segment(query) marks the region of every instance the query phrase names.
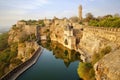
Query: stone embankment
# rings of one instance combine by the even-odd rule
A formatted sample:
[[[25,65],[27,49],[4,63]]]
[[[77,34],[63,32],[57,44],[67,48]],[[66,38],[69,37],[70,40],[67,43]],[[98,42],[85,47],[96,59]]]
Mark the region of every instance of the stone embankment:
[[[26,70],[36,63],[36,62],[41,54],[42,54],[43,49],[44,48],[40,47],[36,50],[38,51],[35,51],[33,56],[29,59],[15,68],[11,71],[9,72],[0,79],[1,80],[14,80],[21,74]]]

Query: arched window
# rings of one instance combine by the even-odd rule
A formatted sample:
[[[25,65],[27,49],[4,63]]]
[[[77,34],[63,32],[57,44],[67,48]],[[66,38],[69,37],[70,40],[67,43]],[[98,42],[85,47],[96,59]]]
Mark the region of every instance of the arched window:
[[[68,42],[66,38],[64,42],[66,46],[67,44],[68,46]]]

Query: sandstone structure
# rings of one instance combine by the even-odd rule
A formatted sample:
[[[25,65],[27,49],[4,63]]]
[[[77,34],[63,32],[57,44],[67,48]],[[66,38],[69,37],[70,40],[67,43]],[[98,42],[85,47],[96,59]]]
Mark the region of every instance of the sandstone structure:
[[[27,25],[26,22],[20,21],[18,21],[16,25],[17,26],[15,26],[12,28],[11,29],[9,32],[9,37],[8,42],[9,44],[16,43],[17,43],[18,47],[17,51],[18,49],[17,58],[24,62],[30,58],[32,57],[34,51],[36,51],[39,47],[39,45],[34,41],[37,39],[37,35],[39,30],[36,29],[40,29],[35,25]],[[22,38],[23,40],[27,37],[29,36],[30,37],[36,36],[36,39],[29,41],[30,40],[23,42],[21,42]]]
[[[118,28],[110,28],[96,27],[92,27],[80,25],[76,23],[72,23],[72,25],[67,25],[69,24],[69,20],[59,20],[58,22],[58,20],[54,22],[50,25],[51,39],[51,40],[56,41],[60,43],[66,47],[70,49],[73,49],[80,52],[81,53],[81,57],[83,60],[84,61],[90,61],[92,56],[93,54],[94,56],[94,54],[99,52],[99,50],[103,49],[103,48],[108,46],[112,49],[110,54],[109,53],[109,57],[106,57],[105,62],[108,62],[104,64],[104,62],[102,63],[100,60],[98,63],[98,67],[100,67],[101,67],[101,66],[99,65],[103,65],[102,67],[98,69],[100,70],[98,71],[96,71],[96,79],[98,80],[104,80],[101,78],[103,78],[106,80],[115,80],[113,79],[118,80],[119,78],[119,71],[117,71],[117,70],[119,66],[118,61],[117,63],[117,59],[119,60],[118,57],[115,58],[117,58],[116,60],[113,59],[114,65],[115,63],[115,67],[112,67],[114,71],[112,71],[111,67],[111,63],[109,63],[109,59],[110,55],[111,54],[114,55],[114,51],[115,53],[117,50],[116,57],[117,56],[119,55],[120,51],[119,53],[120,45],[120,38],[119,33],[120,35],[120,29]],[[100,69],[104,68],[102,69],[104,69],[107,64],[107,69],[109,69],[109,73],[105,73],[105,75],[104,75],[100,75],[105,71]],[[108,74],[114,74],[114,72],[116,72],[117,79],[110,77],[110,75]],[[100,71],[102,72],[99,75],[99,71]],[[115,56],[111,56],[113,58],[115,57]],[[106,75],[105,79],[104,77]],[[100,76],[100,79],[99,78]]]
[[[70,49],[76,49],[77,47],[76,46],[77,44],[75,43],[79,43],[79,42],[80,38],[78,37],[82,37],[79,35],[81,35],[80,31],[81,32],[80,28],[78,29],[75,28],[77,27],[73,27],[73,23],[72,25],[69,20],[63,19],[65,20],[60,19],[62,20],[58,19],[60,20],[53,20],[55,21],[51,24],[53,25],[50,25],[50,31],[51,35],[50,33],[51,40],[56,41],[60,43],[64,46]],[[78,38],[79,40],[77,40]]]
[[[120,72],[119,68],[120,58],[120,28],[112,28],[96,27],[92,27],[84,25],[80,25],[79,23],[71,23],[70,20],[66,19],[67,18],[61,19],[59,19],[55,17],[53,20],[47,19],[44,20],[45,27],[37,28],[37,25],[28,25],[24,22],[18,22],[14,31],[12,28],[9,33],[10,34],[8,42],[19,42],[19,38],[20,38],[26,34],[30,35],[33,34],[38,38],[42,36],[46,37],[47,39],[48,35],[52,41],[55,41],[61,44],[67,48],[76,50],[76,51],[80,52],[82,58],[84,62],[89,61],[90,61],[92,56],[96,53],[97,53],[103,48],[108,46],[112,48],[111,53],[106,55],[106,56],[96,63],[95,67],[96,79],[99,80],[119,80],[120,78]],[[32,42],[26,42],[24,48],[20,46],[22,46],[22,44],[19,44],[18,49],[19,51],[18,58],[21,58],[26,55],[27,50],[25,49],[27,48],[31,48],[31,46],[35,48],[36,44]],[[82,6],[80,6],[79,9],[79,19],[82,20]],[[31,52],[29,55],[30,58],[31,54]],[[22,59],[23,61],[26,59]]]
[[[119,68],[119,64],[118,64],[120,60],[119,61],[120,45],[120,29],[118,28],[111,28],[95,27],[91,27],[83,25],[81,25],[77,23],[72,23],[67,19],[56,19],[52,20],[48,20],[44,21],[46,26],[47,27],[37,28],[37,25],[25,25],[25,23],[21,24],[17,24],[17,29],[15,30],[11,29],[9,33],[10,34],[9,38],[9,42],[19,42],[19,38],[25,34],[29,34],[27,35],[33,34],[38,36],[42,36],[46,35],[47,36],[49,34],[52,41],[55,41],[70,49],[73,49],[80,52],[81,53],[81,57],[83,60],[84,61],[90,61],[92,56],[93,55],[99,51],[101,49],[107,46],[110,46],[112,50],[110,54],[107,54],[104,58],[97,62],[95,66],[96,78],[98,80],[119,80],[120,75],[119,72],[120,72],[118,66]],[[36,43],[30,42],[25,42],[24,46],[22,43],[18,44],[18,58],[23,60],[24,62],[26,59],[22,56],[31,57],[32,54],[30,52],[28,55],[28,48],[32,48],[36,49],[37,47]],[[112,77],[110,76],[114,74],[114,76]],[[22,25],[22,27],[20,26]]]
[[[116,50],[116,51],[110,53],[106,55],[100,60],[95,64],[94,68],[96,76],[96,79],[99,80],[120,80],[120,50]]]
[[[82,6],[80,5],[78,9],[78,13],[80,21],[82,21]]]
[[[89,62],[91,57],[94,53],[98,53],[98,51],[106,46],[110,46],[112,48],[112,52],[113,51],[119,48],[120,44],[119,45],[120,39],[120,35],[119,37],[120,31],[119,33],[119,28],[105,28],[99,27],[101,28],[91,27],[84,27],[83,30],[84,28],[83,32],[83,36],[80,40],[79,49],[80,50],[82,51],[84,56],[86,55],[88,58],[87,58]]]
[[[18,46],[18,53],[17,58],[24,62],[32,57],[34,51],[38,51],[37,50],[39,47],[37,43],[33,42],[26,42],[24,43],[19,43]]]

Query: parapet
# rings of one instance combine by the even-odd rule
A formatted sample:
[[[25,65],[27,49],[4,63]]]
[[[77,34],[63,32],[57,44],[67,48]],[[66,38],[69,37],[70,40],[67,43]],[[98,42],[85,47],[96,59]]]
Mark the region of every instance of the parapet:
[[[85,30],[92,31],[103,31],[110,32],[114,32],[115,33],[116,32],[120,32],[120,28],[111,28],[99,27],[85,27]]]

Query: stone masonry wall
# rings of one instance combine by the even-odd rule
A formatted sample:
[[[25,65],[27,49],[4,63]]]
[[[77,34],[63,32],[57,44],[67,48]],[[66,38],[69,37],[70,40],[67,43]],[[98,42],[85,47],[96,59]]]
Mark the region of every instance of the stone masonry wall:
[[[120,32],[120,28],[107,28],[97,27],[99,28],[95,27],[85,27],[83,26],[82,38],[80,40],[79,47],[78,51],[83,52],[83,55],[86,55],[88,57],[88,61],[89,61],[91,57],[94,53],[98,53],[100,49],[104,48],[106,46],[110,46],[112,49],[112,51],[117,50],[115,49],[119,48],[120,44],[120,34],[119,36]]]

